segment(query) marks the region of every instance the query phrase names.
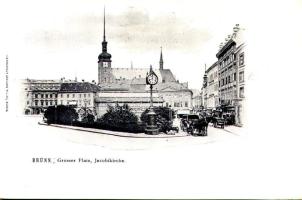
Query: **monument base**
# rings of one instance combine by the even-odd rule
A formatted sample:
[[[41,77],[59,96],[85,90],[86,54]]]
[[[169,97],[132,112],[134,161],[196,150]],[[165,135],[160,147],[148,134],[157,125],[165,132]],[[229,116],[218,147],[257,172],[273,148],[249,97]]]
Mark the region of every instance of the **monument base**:
[[[145,130],[145,133],[151,135],[155,135],[159,134],[159,128],[158,130],[157,126],[147,126]]]

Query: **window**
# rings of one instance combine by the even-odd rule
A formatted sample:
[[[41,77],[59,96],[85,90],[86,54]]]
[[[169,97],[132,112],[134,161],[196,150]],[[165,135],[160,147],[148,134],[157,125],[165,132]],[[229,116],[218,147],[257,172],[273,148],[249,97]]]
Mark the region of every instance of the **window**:
[[[81,94],[79,94],[79,98],[81,98]]]
[[[45,104],[47,107],[48,105],[48,101],[46,99]]]
[[[72,94],[72,97],[75,98],[75,94]]]
[[[38,94],[35,94],[35,98],[38,98]]]
[[[240,98],[244,98],[244,87],[240,87],[239,94]]]
[[[86,94],[84,94],[84,98],[86,98]]]
[[[90,94],[88,94],[88,97],[90,97]]]
[[[185,107],[188,107],[188,102],[185,102]]]
[[[41,98],[44,98],[44,94],[41,94]]]
[[[57,105],[57,101],[55,101],[55,105]]]
[[[69,94],[67,94],[67,98],[69,98]]]
[[[244,81],[244,72],[242,71],[240,72],[239,73],[239,81],[242,82]]]
[[[44,104],[44,101],[42,99],[40,102],[41,106],[45,105]]]
[[[166,103],[166,107],[169,107],[169,105],[167,101]]]
[[[63,94],[61,94],[61,98],[63,98]]]
[[[50,98],[52,98],[52,94],[50,94]]]
[[[239,64],[240,66],[244,64],[244,53],[242,53],[241,55],[240,53],[239,60]]]
[[[55,94],[55,98],[57,98],[57,94]]]
[[[236,81],[236,71],[234,74],[234,81]]]
[[[46,93],[45,98],[48,98],[48,94],[47,95]]]
[[[63,100],[61,100],[61,105],[63,105]]]
[[[50,106],[54,105],[53,104],[52,100],[51,102],[50,100]]]
[[[29,101],[27,101],[27,105],[29,105]]]
[[[35,106],[38,106],[38,100],[35,100]]]
[[[230,76],[228,76],[228,83],[232,82],[231,81]]]

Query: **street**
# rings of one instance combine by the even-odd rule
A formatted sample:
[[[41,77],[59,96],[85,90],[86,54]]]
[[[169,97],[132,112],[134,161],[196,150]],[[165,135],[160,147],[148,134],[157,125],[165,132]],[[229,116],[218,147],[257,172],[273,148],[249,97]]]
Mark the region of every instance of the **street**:
[[[193,145],[199,145],[235,139],[240,137],[238,133],[234,133],[225,129],[215,128],[209,125],[208,130],[208,136],[187,136],[181,137],[159,138],[140,138],[122,137],[96,133],[68,129],[42,125],[37,124],[42,120],[42,116],[24,116],[22,119],[22,123],[26,132],[22,133],[22,137],[24,137],[23,142],[31,142],[34,140],[35,145],[50,146],[62,144],[66,145],[77,146],[75,145],[96,146],[112,150],[142,150],[155,149],[169,147],[190,147]],[[178,133],[179,134],[186,135],[183,133]]]

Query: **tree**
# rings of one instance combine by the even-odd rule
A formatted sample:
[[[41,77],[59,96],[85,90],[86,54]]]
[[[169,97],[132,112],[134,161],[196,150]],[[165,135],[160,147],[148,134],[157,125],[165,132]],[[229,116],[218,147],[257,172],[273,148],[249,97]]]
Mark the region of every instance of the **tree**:
[[[108,106],[107,112],[98,120],[99,125],[103,128],[111,130],[124,131],[134,132],[138,132],[143,131],[139,125],[137,116],[134,114],[128,104],[125,104],[121,106],[117,104],[114,107],[109,105]]]
[[[89,114],[89,113],[83,117],[82,121],[83,123],[92,124],[94,123],[95,118],[93,114]]]
[[[74,108],[70,106],[60,105],[56,106],[49,106],[46,111],[45,110],[44,116],[46,119],[48,124],[57,123],[57,124],[61,124],[72,125],[72,123],[78,119],[78,114]]]

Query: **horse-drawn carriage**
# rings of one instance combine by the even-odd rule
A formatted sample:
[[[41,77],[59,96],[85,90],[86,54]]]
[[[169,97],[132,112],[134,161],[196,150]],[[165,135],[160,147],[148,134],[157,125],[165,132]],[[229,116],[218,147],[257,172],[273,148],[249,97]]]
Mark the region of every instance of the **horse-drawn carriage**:
[[[213,125],[216,129],[219,125],[220,128],[224,128],[225,124],[225,119],[224,118],[214,117],[213,116],[212,121]]]
[[[192,135],[196,135],[207,136],[207,131],[208,123],[205,117],[199,117],[198,115],[192,114],[193,115],[188,115],[187,118],[182,119],[181,123],[181,127],[184,132],[185,130],[188,134]]]

